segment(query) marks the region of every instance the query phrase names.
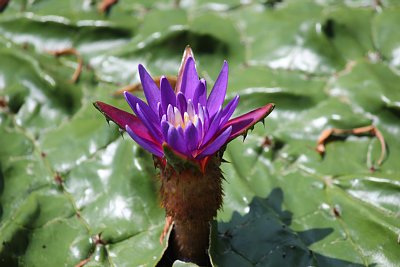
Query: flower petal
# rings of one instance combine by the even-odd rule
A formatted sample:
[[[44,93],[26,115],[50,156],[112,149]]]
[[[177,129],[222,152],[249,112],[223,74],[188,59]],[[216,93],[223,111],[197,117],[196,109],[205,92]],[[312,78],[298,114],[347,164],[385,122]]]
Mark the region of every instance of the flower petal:
[[[156,121],[161,121],[162,118],[165,113],[164,113],[162,109],[161,104],[159,101],[157,105],[158,115],[158,120]]]
[[[204,147],[200,153],[197,157],[198,158],[202,158],[206,156],[211,155],[215,153],[226,143],[228,139],[231,134],[232,128],[232,126],[226,128],[216,139],[211,142],[205,147]]]
[[[194,58],[192,57],[188,57],[184,71],[182,79],[181,90],[180,90],[186,97],[186,99],[193,99],[194,94],[196,89],[197,88],[199,83],[200,83],[195,64]]]
[[[140,103],[143,110],[150,116],[153,121],[157,121],[158,115],[155,114],[158,114],[157,108],[155,113],[151,108],[150,110],[149,106],[146,103],[139,98],[133,95],[126,91],[125,90],[124,95],[126,100],[133,111],[134,111],[136,115],[138,115],[136,112],[136,104],[139,103]]]
[[[137,97],[127,92],[124,92],[127,101],[130,106],[135,113],[143,123],[149,131],[153,137],[153,138],[157,139],[161,137],[159,118],[158,117],[150,108],[146,103]]]
[[[162,149],[160,144],[151,142],[151,141],[145,139],[135,133],[136,132],[132,130],[129,125],[126,125],[125,128],[128,133],[133,140],[143,148],[153,154],[159,157],[162,157],[163,155]]]
[[[168,131],[170,127],[174,127],[167,121],[162,121],[161,124],[161,128],[163,136],[165,142],[168,142]]]
[[[152,142],[156,142],[152,136],[141,120],[137,117],[132,114],[112,106],[102,102],[98,101],[92,104],[108,119],[116,123],[121,129],[125,130],[125,126],[128,125],[132,129],[134,129],[135,133],[142,138]]]
[[[222,68],[218,77],[208,98],[207,103],[207,107],[209,114],[210,118],[211,117],[217,112],[219,108],[223,103],[225,98],[228,82],[228,65],[226,61],[224,61]]]
[[[179,92],[176,97],[176,99],[177,105],[176,105],[182,115],[183,114],[187,111],[187,100],[184,94],[180,92]]]
[[[143,89],[148,104],[153,111],[157,114],[157,103],[160,102],[160,91],[157,86],[153,79],[144,67],[143,65],[139,64],[138,68],[139,72],[139,74]]]
[[[195,108],[197,108],[199,102],[202,106],[206,106],[207,102],[207,94],[206,81],[203,79],[201,79],[195,91],[192,101],[194,105]]]
[[[171,125],[168,130],[168,141],[167,143],[175,150],[185,155],[187,155],[187,148],[182,135],[181,134],[176,128]]]
[[[197,129],[198,135],[198,142],[200,142],[203,138],[203,127],[202,123],[200,119],[198,119],[195,125]]]
[[[143,123],[147,128],[151,134],[156,140],[162,137],[162,135],[159,128],[159,123],[152,121],[152,120],[143,108],[144,106],[139,103],[137,103],[136,106],[136,112],[138,116]]]
[[[182,80],[186,64],[187,61],[190,57],[194,59],[193,53],[191,48],[189,47],[191,46],[186,46],[182,59],[180,67],[178,72],[177,81],[176,83],[175,92],[177,92],[181,91],[181,88]]]
[[[198,105],[198,116],[202,123],[203,127],[204,134],[205,134],[209,127],[209,124],[210,120],[209,115],[207,111],[206,107],[202,106],[199,104]]]
[[[275,106],[275,104],[270,103],[262,107],[228,121],[223,127],[220,131],[221,132],[222,132],[229,127],[232,126],[232,130],[230,135],[229,137],[229,141],[244,133],[251,127],[258,122],[262,120],[271,113]]]
[[[187,146],[188,152],[190,153],[196,149],[197,149],[198,145],[198,132],[196,126],[191,122],[189,122],[185,130],[185,138]]]
[[[172,106],[176,106],[176,97],[174,92],[169,82],[165,76],[161,77],[160,85],[161,97],[161,104],[163,112],[166,113],[167,111],[168,105],[171,104]]]
[[[220,122],[220,126],[223,127],[224,124],[229,120],[236,108],[239,102],[239,96],[237,95],[229,102],[223,110],[222,113],[222,117]]]
[[[220,128],[220,122],[222,115],[222,109],[220,108],[214,116],[214,117],[211,122],[210,120],[210,125],[208,129],[206,130],[205,135],[202,141],[202,146],[206,145],[214,136]]]

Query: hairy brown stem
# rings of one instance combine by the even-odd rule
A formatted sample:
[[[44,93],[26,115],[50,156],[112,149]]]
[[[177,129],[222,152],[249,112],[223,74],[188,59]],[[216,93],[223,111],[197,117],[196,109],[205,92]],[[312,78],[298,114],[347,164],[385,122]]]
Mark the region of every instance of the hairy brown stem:
[[[177,258],[184,261],[188,261],[193,262],[200,266],[209,266],[209,262],[208,250],[209,246],[210,226],[210,222],[198,221],[177,221],[177,219],[174,223],[174,234],[173,249],[176,254]]]
[[[219,168],[220,164],[220,159],[215,155],[207,165],[206,169],[202,171],[195,166],[189,165],[175,168],[167,164],[161,169],[161,182],[162,180],[161,192],[162,202],[168,216],[171,216],[174,226],[172,235],[169,243],[173,249],[173,253],[176,259],[195,263],[201,266],[208,266],[210,263],[208,254],[210,231],[210,223],[217,213],[222,204],[222,174]]]

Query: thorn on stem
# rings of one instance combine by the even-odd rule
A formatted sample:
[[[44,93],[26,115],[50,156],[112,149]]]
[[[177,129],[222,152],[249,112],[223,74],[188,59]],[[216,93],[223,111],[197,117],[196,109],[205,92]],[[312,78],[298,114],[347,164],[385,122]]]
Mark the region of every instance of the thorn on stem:
[[[63,184],[63,180],[61,176],[57,171],[54,177],[54,181],[55,181],[57,185],[61,186]]]

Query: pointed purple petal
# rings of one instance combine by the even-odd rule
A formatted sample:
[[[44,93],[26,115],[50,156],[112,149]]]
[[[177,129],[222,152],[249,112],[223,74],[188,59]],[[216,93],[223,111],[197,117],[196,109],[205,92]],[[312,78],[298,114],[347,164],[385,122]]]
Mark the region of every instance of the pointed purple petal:
[[[157,114],[157,103],[160,102],[160,91],[157,86],[153,79],[143,66],[143,65],[139,64],[138,68],[139,70],[139,74],[144,93],[147,100],[147,102],[151,109]]]
[[[221,133],[216,139],[211,142],[205,147],[204,147],[200,153],[197,157],[199,159],[209,155],[211,155],[217,152],[227,141],[230,135],[231,135],[232,127],[230,126]]]
[[[195,91],[192,101],[194,105],[194,106],[197,110],[197,106],[199,102],[202,106],[206,106],[207,101],[206,97],[207,97],[206,81],[203,79],[201,79]]]
[[[228,128],[228,127],[232,126],[232,131],[230,136],[229,137],[229,141],[244,133],[251,127],[258,122],[262,120],[271,113],[275,106],[274,104],[270,103],[262,107],[228,121],[223,127],[220,131],[221,132]]]
[[[176,97],[174,92],[168,80],[163,76],[161,79],[160,83],[161,97],[161,103],[163,111],[165,114],[167,111],[168,105],[171,104],[172,106],[176,106]]]
[[[157,121],[158,115],[158,111],[155,112],[151,109],[149,107],[146,103],[139,98],[133,95],[126,91],[125,90],[124,95],[126,100],[131,108],[135,113],[137,116],[136,109],[136,104],[139,103],[140,103],[142,108],[152,119],[153,120]]]
[[[183,114],[185,114],[183,113],[187,111],[187,101],[185,95],[183,93],[179,92],[176,97],[177,107],[182,115]]]
[[[206,145],[214,136],[220,128],[220,122],[222,114],[222,112],[221,108],[220,108],[215,115],[213,119],[210,123],[210,125],[206,132],[205,131],[205,135],[202,141],[202,146]]]
[[[195,124],[198,134],[198,144],[203,138],[203,126],[201,120],[197,120],[196,126]]]
[[[136,111],[138,116],[149,131],[155,139],[161,138],[162,136],[159,128],[159,123],[156,122],[158,121],[153,121],[150,117],[146,112],[142,110],[142,107],[140,103],[137,103],[136,106]]]
[[[180,91],[185,95],[187,99],[193,99],[194,94],[197,87],[199,83],[199,79],[196,68],[194,58],[190,56],[187,60],[182,79],[181,89]]]
[[[117,124],[121,129],[125,130],[125,126],[128,125],[132,129],[134,129],[135,133],[148,141],[155,142],[154,138],[152,136],[146,127],[141,120],[132,114],[114,107],[102,102],[98,101],[93,104],[107,119],[111,120]]]
[[[138,135],[127,125],[126,124],[125,128],[128,133],[133,140],[143,148],[153,154],[159,157],[162,157],[163,155],[162,149],[160,144],[151,142],[151,141],[145,139]]]
[[[126,100],[132,109],[139,118],[143,123],[154,138],[158,139],[161,135],[158,116],[151,110],[147,104],[140,99],[135,96],[134,96],[127,92],[124,92]]]
[[[181,88],[182,80],[186,64],[188,59],[191,58],[195,59],[194,58],[192,50],[189,45],[185,49],[182,59],[180,67],[178,73],[176,85],[175,90],[175,92],[177,92],[181,91]]]
[[[198,132],[196,127],[193,123],[189,122],[185,130],[185,138],[187,146],[188,152],[190,153],[196,149],[197,149],[198,145]]]
[[[168,131],[170,127],[174,127],[167,121],[162,121],[161,124],[161,128],[163,136],[165,142],[168,142]]]
[[[175,127],[169,127],[168,134],[168,144],[175,150],[183,154],[187,155],[187,149],[184,140],[181,135]]]
[[[198,105],[198,116],[201,121],[203,125],[203,129],[204,133],[206,133],[209,127],[209,121],[210,123],[209,115],[207,109],[199,104]]]
[[[229,120],[236,108],[239,102],[239,96],[237,95],[236,97],[231,100],[223,110],[222,113],[222,117],[220,122],[220,126],[223,127],[225,123]]]
[[[161,121],[163,115],[165,114],[162,109],[160,101],[157,106],[158,114],[158,121]]]
[[[224,63],[219,75],[209,96],[207,102],[207,108],[210,116],[213,116],[217,111],[219,107],[223,104],[225,97],[227,88],[228,80],[228,65],[226,61],[224,61]]]

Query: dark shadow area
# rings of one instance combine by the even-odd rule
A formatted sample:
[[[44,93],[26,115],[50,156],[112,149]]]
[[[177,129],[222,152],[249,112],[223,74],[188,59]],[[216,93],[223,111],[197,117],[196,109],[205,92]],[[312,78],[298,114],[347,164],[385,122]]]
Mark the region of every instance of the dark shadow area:
[[[163,54],[167,54],[172,55],[176,54],[180,56],[182,53],[182,48],[189,44],[196,55],[217,55],[227,57],[229,53],[229,48],[228,44],[224,41],[213,36],[209,34],[201,34],[195,33],[185,30],[182,31],[174,32],[168,35],[164,38],[154,43],[149,45],[138,53],[142,54],[147,51],[164,51]]]
[[[330,39],[333,39],[335,36],[335,21],[333,19],[329,18],[323,23],[322,28],[322,30],[326,37]]]
[[[218,223],[218,233],[213,239],[211,252],[213,261],[219,266],[241,267],[246,266],[293,266],[300,267],[304,266],[327,267],[360,267],[365,265],[337,259],[319,254],[308,248],[311,245],[327,237],[333,232],[333,228],[315,228],[300,232],[297,232],[290,228],[293,215],[291,211],[283,210],[282,206],[284,198],[282,189],[276,188],[271,191],[269,196],[265,199],[257,197],[251,202],[249,212],[243,216],[235,211],[229,223]]]
[[[277,5],[282,3],[284,1],[282,0],[263,0],[265,1],[261,1],[266,7],[271,8],[275,8]]]
[[[174,228],[171,232],[169,239],[168,246],[167,250],[164,253],[160,261],[157,263],[156,267],[169,267],[173,266],[173,264],[178,258],[176,254],[177,249],[178,248],[174,247],[174,242],[170,241],[173,240],[174,240],[174,234],[175,236]],[[208,259],[208,262],[201,266],[203,267],[204,266],[208,267],[212,266],[210,261]]]
[[[21,217],[26,215],[22,213],[16,214],[12,220],[7,220],[9,221],[4,223],[2,201],[3,203],[3,195],[5,184],[4,178],[5,176],[1,164],[0,165],[0,226],[1,230],[0,239],[0,266],[9,267],[16,267],[21,266],[20,256],[24,255],[29,243],[29,239],[30,231],[29,229],[30,225],[19,225],[22,221]],[[30,215],[33,220],[39,215],[39,210],[35,209]]]

